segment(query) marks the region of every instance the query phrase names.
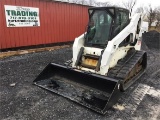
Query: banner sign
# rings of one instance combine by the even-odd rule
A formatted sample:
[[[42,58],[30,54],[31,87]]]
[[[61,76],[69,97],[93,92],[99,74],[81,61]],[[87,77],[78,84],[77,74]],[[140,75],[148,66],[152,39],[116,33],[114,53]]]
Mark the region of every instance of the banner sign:
[[[5,5],[5,9],[6,21],[7,27],[27,27],[40,26],[39,13],[39,8],[28,7],[16,6]]]

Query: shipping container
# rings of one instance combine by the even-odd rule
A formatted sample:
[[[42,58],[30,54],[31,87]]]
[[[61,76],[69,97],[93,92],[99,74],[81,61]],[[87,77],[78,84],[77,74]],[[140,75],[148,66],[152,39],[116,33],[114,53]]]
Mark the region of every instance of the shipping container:
[[[88,20],[88,6],[71,3],[61,2],[57,2],[50,0],[0,0],[0,50],[4,49],[21,47],[28,46],[47,44],[59,43],[73,41],[75,38],[84,33]],[[12,24],[9,24],[12,22],[11,18],[7,18],[7,15],[13,19],[14,17],[15,22],[20,25],[20,24],[24,22],[26,20],[20,20],[24,17],[16,17],[18,16],[22,16],[26,14],[28,16],[33,13],[27,13],[23,7],[36,8],[40,9],[39,10],[39,22],[39,26],[36,26],[36,22],[34,21],[35,22],[35,26],[21,26],[16,27]],[[17,7],[17,10],[21,8],[20,12],[17,12],[13,11],[10,6]],[[8,15],[13,15],[11,16]]]

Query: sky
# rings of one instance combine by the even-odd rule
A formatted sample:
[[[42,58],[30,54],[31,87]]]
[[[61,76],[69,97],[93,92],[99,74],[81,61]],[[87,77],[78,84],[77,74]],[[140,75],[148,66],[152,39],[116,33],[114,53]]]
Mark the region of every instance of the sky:
[[[155,7],[160,6],[160,0],[137,0],[137,2],[135,6],[137,7],[142,6],[144,7],[149,5],[150,3],[151,5],[151,6]],[[124,2],[129,0],[97,0],[95,1],[102,2],[107,2],[108,1],[114,4],[116,4],[118,1],[118,3],[121,2],[125,1]]]

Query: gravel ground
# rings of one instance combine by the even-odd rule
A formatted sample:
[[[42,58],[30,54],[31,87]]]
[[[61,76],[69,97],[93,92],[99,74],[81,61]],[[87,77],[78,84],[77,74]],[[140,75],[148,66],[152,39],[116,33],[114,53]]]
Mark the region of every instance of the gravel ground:
[[[71,48],[65,48],[53,51],[49,51],[23,55],[19,56],[14,56],[0,60],[0,120],[38,120],[36,119],[43,120],[86,120],[88,119],[93,120],[104,120],[108,119],[110,120],[114,119],[121,120],[127,120],[131,119],[138,120],[156,120],[160,119],[160,63],[160,50],[150,49],[144,45],[143,48],[147,51],[148,55],[148,67],[146,73],[132,86],[125,92],[119,100],[116,105],[109,109],[106,115],[101,115],[78,104],[60,96],[47,91],[40,88],[36,86],[32,85],[32,82],[48,63],[51,62],[62,64],[67,60],[71,59],[72,55],[72,51]]]

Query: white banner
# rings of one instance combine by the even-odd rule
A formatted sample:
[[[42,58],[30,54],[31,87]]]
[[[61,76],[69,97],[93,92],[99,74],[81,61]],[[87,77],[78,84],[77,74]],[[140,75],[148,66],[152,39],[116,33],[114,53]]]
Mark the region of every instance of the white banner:
[[[6,21],[7,27],[27,27],[40,26],[39,13],[39,8],[28,7],[16,6],[5,5],[5,9]]]

